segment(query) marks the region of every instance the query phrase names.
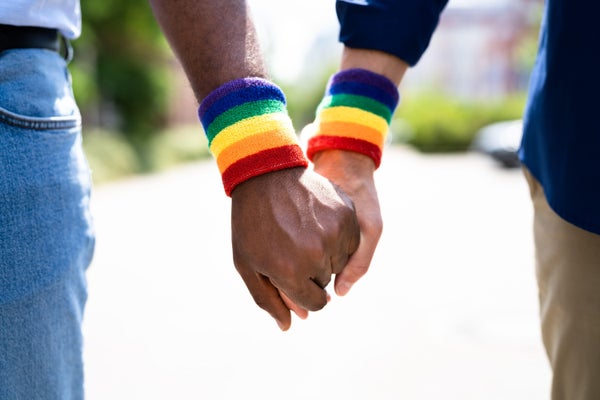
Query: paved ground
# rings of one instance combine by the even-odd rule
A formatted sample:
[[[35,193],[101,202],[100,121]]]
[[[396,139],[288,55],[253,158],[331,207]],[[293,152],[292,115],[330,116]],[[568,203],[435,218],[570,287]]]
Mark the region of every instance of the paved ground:
[[[345,298],[335,298],[325,309],[303,321],[295,319],[291,330],[281,334],[273,320],[255,306],[231,263],[229,235],[229,200],[222,192],[216,167],[211,161],[194,164],[159,175],[133,179],[96,188],[93,201],[98,237],[97,254],[89,273],[90,296],[85,321],[85,353],[88,400],[221,399],[288,399],[527,400],[548,399],[550,372],[540,340],[531,230],[531,213],[526,186],[518,170],[502,170],[482,155],[423,156],[400,147],[386,150],[384,162],[377,175],[386,227],[369,274]]]

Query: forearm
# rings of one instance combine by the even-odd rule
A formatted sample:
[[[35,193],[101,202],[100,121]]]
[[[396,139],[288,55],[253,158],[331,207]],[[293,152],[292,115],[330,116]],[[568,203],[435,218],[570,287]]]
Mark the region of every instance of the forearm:
[[[388,124],[397,103],[397,88],[409,65],[398,57],[389,53],[377,50],[354,48],[345,46],[340,66],[340,72],[333,77],[327,90],[328,94],[321,104],[317,125],[317,136],[309,140],[308,153],[314,163],[314,170],[338,185],[350,196],[355,205],[361,231],[361,240],[360,245],[341,274],[336,277],[335,290],[340,295],[346,294],[353,284],[367,272],[382,231],[383,225],[374,178],[374,173],[379,163]]]
[[[215,1],[181,0],[149,0],[157,20],[172,48],[183,67],[197,99],[200,103],[210,92],[225,83],[235,79],[249,76],[266,78],[266,70],[257,36],[248,6],[244,0],[219,0]]]
[[[365,69],[377,73],[386,77],[398,87],[405,73],[409,67],[408,63],[395,56],[378,50],[362,49],[352,48],[345,46],[343,50],[340,66],[340,70],[356,68]]]
[[[198,113],[208,140],[208,144],[221,173],[226,194],[232,197],[231,229],[234,263],[257,304],[271,314],[283,330],[289,329],[291,321],[290,309],[298,310],[300,316],[306,316],[306,310],[318,310],[327,303],[328,296],[325,289],[333,274],[340,273],[349,257],[356,249],[360,240],[357,218],[351,200],[328,180],[307,169],[308,162],[301,148],[287,111],[284,93],[268,79],[256,33],[246,2],[242,0],[149,0],[159,23],[185,71],[200,104]]]

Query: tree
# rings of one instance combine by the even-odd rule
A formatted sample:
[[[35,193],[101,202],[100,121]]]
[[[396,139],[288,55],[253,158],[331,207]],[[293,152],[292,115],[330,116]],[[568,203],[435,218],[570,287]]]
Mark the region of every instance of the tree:
[[[172,58],[169,48],[146,0],[83,0],[81,4],[83,21],[82,36],[74,42],[75,57],[70,67],[73,78],[74,91],[85,120],[91,124],[117,129],[140,150],[148,138],[164,124],[170,86],[170,71],[169,64]]]

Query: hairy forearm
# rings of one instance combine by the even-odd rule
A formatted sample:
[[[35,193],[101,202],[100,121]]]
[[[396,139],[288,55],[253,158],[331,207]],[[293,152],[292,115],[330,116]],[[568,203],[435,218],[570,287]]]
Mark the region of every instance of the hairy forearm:
[[[149,0],[157,20],[177,57],[182,65],[199,102],[213,90],[230,80],[250,76],[266,78],[266,72],[257,36],[246,0]]]

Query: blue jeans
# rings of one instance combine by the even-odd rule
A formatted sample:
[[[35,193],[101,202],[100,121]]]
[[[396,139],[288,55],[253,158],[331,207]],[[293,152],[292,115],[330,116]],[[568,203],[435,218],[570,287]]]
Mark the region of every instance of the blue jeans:
[[[85,272],[91,260],[94,246],[94,235],[88,206],[91,184],[89,168],[81,147],[81,118],[72,94],[69,74],[64,60],[55,52],[39,49],[21,49],[0,52],[0,399],[83,399],[83,374],[81,322],[87,294]]]

